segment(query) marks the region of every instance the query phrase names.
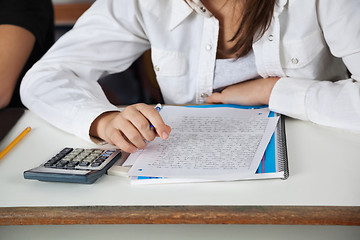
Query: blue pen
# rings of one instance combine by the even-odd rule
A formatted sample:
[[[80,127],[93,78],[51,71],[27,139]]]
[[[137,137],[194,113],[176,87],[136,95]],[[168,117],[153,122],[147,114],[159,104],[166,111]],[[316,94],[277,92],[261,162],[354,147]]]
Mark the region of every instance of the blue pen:
[[[159,113],[161,111],[162,107],[163,106],[159,103],[154,107]],[[151,130],[155,128],[154,127],[151,123],[150,128]]]

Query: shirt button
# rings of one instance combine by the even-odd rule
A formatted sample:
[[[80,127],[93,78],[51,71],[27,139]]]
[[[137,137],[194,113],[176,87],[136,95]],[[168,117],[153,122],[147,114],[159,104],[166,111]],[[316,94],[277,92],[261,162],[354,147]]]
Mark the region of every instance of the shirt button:
[[[291,61],[293,64],[298,64],[299,62],[300,61],[296,58],[292,58]]]
[[[206,50],[210,51],[212,49],[212,45],[211,44],[207,44],[206,46]]]
[[[200,96],[202,97],[200,98],[207,98],[208,96],[208,94],[204,93],[203,92]]]
[[[273,41],[273,37],[274,39],[273,35],[269,35],[268,38],[269,41]]]
[[[157,65],[155,65],[154,68],[155,71],[158,72],[160,71],[160,67]]]
[[[203,7],[200,7],[200,10],[205,13],[206,11],[207,10]]]

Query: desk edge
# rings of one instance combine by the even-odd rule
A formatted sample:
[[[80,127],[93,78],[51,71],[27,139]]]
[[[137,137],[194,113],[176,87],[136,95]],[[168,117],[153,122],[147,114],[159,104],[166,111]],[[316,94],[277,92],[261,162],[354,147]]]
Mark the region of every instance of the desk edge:
[[[343,225],[360,226],[360,207],[332,206],[73,206],[69,207],[4,207],[0,208],[0,225],[59,225],[82,224],[259,224],[314,225]]]

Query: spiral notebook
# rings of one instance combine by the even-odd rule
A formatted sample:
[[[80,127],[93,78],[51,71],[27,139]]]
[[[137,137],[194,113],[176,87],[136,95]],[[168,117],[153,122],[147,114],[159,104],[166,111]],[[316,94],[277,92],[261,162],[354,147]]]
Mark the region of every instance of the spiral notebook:
[[[222,181],[244,180],[278,178],[287,179],[289,175],[287,157],[284,119],[279,115],[270,111],[265,107],[247,107],[226,104],[228,105],[201,105],[188,107],[180,106],[166,106],[161,114],[165,122],[174,127],[169,140],[163,141],[158,139],[148,144],[146,148],[131,155],[122,166],[115,165],[107,172],[111,175],[124,175],[124,171],[129,170],[127,174],[130,178],[132,184],[176,183],[193,182]]]

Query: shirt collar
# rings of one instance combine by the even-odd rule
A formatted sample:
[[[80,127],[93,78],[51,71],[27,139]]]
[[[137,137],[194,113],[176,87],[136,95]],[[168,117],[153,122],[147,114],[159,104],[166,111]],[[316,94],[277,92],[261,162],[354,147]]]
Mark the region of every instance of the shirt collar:
[[[274,16],[277,16],[275,17],[279,16],[282,12],[285,6],[288,2],[291,2],[288,0],[277,0],[277,1],[275,5],[274,12]]]
[[[173,0],[172,3],[171,16],[172,16],[170,21],[169,28],[171,30],[172,30],[180,24],[187,17],[194,11],[199,14],[203,15],[205,17],[211,17],[213,16],[211,12],[207,10],[200,0]],[[274,11],[274,16],[279,16],[283,10],[285,5],[287,4],[289,0],[277,0]]]
[[[172,3],[171,18],[169,28],[171,30],[173,29],[181,23],[187,17],[193,12],[195,11],[197,13],[202,15],[206,17],[212,17],[212,14],[205,7],[201,2],[200,0],[191,0],[193,1],[187,0],[173,0]]]

